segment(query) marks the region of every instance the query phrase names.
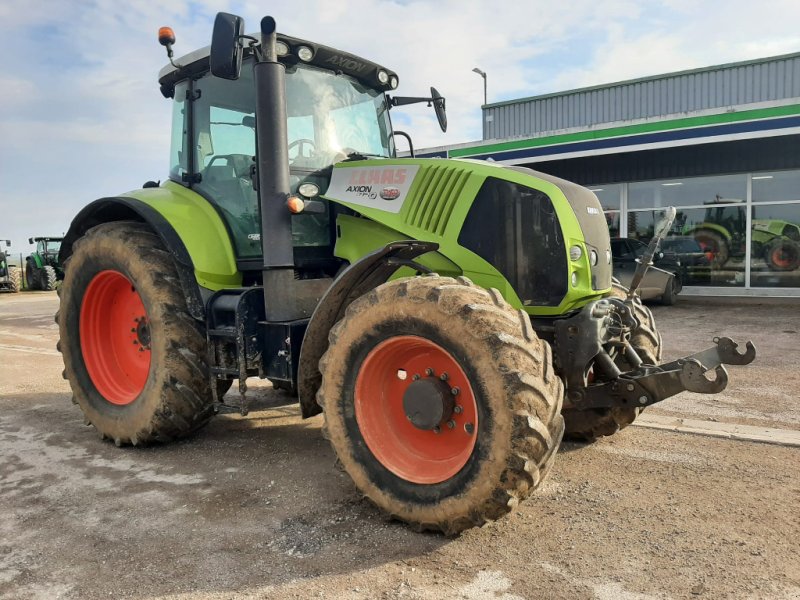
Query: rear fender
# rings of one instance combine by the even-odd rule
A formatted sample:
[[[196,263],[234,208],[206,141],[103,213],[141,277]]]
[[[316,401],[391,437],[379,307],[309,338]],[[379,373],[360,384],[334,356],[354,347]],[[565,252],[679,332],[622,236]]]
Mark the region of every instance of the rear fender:
[[[128,197],[109,197],[94,201],[82,209],[73,220],[68,231],[63,240],[59,255],[59,262],[63,265],[65,260],[72,254],[74,243],[91,228],[104,223],[122,221],[134,221],[144,223],[150,226],[173,257],[190,314],[197,320],[205,321],[204,303],[200,291],[200,287],[195,279],[193,262],[183,241],[166,219],[155,209],[134,198]]]

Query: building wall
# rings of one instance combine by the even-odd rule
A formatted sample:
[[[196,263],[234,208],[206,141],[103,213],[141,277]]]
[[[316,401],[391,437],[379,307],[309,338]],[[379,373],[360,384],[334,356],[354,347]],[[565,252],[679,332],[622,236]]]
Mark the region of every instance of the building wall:
[[[773,102],[800,97],[800,53],[774,58],[731,64],[583,89],[493,104],[484,107],[484,139],[514,138],[541,134],[565,129],[593,127],[600,124],[653,118],[768,102]]]

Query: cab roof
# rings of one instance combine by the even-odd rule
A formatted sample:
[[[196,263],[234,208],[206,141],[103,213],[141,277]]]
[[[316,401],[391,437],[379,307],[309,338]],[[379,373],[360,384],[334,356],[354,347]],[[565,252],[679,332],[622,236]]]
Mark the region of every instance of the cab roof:
[[[286,44],[289,49],[288,54],[278,57],[279,62],[288,66],[304,62],[297,57],[297,49],[302,46],[310,48],[313,54],[312,59],[306,63],[320,68],[343,73],[356,79],[371,88],[387,92],[392,90],[391,79],[399,80],[396,73],[378,64],[352,54],[323,45],[292,37],[278,34],[278,42]],[[198,77],[209,70],[210,45],[189,53],[176,60],[177,68],[170,64],[163,67],[159,73],[159,82],[162,94],[168,98],[173,97],[175,84],[184,79]],[[389,83],[383,84],[378,80],[378,74],[381,70],[387,73]],[[246,46],[244,50],[244,58],[253,55],[252,49]],[[261,33],[249,34],[252,38],[261,39]]]

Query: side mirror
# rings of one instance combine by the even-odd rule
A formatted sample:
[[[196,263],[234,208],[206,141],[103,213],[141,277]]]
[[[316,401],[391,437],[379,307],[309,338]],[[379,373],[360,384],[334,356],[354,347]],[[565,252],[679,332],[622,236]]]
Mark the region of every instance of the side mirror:
[[[211,71],[214,76],[231,80],[238,79],[240,75],[243,51],[241,40],[245,23],[241,17],[220,11],[216,16],[213,30],[209,61]]]
[[[30,245],[34,244],[34,240],[33,238],[29,238],[29,244],[32,244]]]
[[[10,247],[11,245],[11,244],[10,240],[6,240],[6,247]]]
[[[442,131],[446,133],[447,127],[447,120],[445,102],[445,98],[432,86],[430,90],[433,101],[433,105],[438,122]]]

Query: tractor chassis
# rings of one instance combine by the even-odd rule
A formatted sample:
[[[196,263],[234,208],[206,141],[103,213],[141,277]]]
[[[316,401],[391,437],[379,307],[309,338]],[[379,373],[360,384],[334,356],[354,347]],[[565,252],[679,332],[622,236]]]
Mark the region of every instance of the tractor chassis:
[[[636,322],[630,302],[615,298],[604,298],[590,303],[574,316],[556,321],[554,325],[554,351],[557,367],[566,382],[565,407],[580,410],[622,407],[634,407],[643,408],[685,391],[701,393],[718,393],[725,389],[728,379],[724,365],[747,365],[755,359],[756,351],[750,340],[746,344],[746,350],[741,353],[736,342],[726,337],[715,337],[713,341],[715,345],[705,350],[668,363],[657,365],[645,364],[627,339],[626,332],[635,328]],[[633,368],[626,372],[622,371],[613,359],[620,354]],[[714,371],[714,379],[709,379],[705,374]]]

